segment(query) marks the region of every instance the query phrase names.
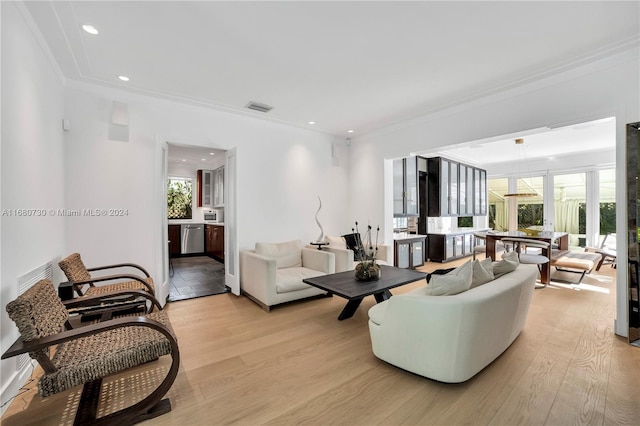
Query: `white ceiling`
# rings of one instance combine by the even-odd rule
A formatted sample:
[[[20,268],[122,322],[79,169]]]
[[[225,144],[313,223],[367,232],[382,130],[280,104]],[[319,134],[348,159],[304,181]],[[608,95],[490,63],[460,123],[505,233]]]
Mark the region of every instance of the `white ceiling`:
[[[616,141],[615,118],[606,118],[564,127],[539,129],[523,132],[511,138],[497,138],[485,141],[474,141],[434,151],[428,151],[416,153],[427,157],[438,156],[448,158],[487,169],[491,173],[495,173],[495,166],[501,166],[503,173],[512,174],[525,163],[529,163],[533,160],[557,160],[565,163],[564,168],[571,168],[571,158],[575,156],[578,150],[582,156],[589,153],[597,155],[601,153],[611,154],[615,152]],[[524,143],[520,145],[515,144],[515,138],[524,138]],[[601,161],[612,155],[600,155]]]
[[[225,151],[216,149],[191,146],[186,146],[170,143],[168,151],[167,158],[168,164],[181,164],[187,166],[198,166],[193,169],[209,169],[214,168],[212,165],[220,166],[221,161],[224,165]]]
[[[576,1],[564,2],[365,2],[329,2],[105,1],[30,1],[25,4],[67,78],[206,105],[218,109],[253,115],[346,137],[350,128],[354,137],[397,122],[540,78],[639,45],[639,2]],[[259,113],[243,108],[251,100],[274,106],[270,113]],[[101,32],[96,37],[82,31],[81,24],[91,24]],[[118,74],[130,77],[128,84],[117,80]]]

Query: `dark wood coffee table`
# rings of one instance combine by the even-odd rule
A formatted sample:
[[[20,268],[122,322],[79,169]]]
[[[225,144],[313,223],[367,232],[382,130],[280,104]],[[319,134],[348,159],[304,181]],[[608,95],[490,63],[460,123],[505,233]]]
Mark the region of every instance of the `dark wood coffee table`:
[[[378,303],[388,299],[391,295],[389,289],[424,279],[428,274],[410,269],[404,269],[383,265],[381,265],[381,278],[376,281],[364,282],[355,280],[355,271],[349,271],[304,279],[303,282],[349,300],[338,317],[339,320],[344,320],[353,316],[365,296],[373,295]]]

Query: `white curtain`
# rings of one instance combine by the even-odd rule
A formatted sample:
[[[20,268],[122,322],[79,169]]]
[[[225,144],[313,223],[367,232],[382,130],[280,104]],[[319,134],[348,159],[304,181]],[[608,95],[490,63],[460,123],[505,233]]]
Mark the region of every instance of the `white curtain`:
[[[508,203],[504,200],[499,200],[501,201],[496,201],[495,206],[496,210],[495,225],[495,229],[499,231],[503,231],[508,229]]]
[[[555,209],[555,218],[554,231],[565,232],[571,234],[579,234],[579,200],[568,200],[566,201],[557,201],[554,203]]]

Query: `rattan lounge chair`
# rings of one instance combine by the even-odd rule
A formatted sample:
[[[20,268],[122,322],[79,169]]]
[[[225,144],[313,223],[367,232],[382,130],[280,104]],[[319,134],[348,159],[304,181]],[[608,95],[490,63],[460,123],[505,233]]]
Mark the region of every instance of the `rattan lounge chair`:
[[[158,416],[172,410],[169,399],[162,399],[171,387],[177,375],[179,367],[179,347],[164,310],[144,316],[118,318],[73,329],[70,323],[68,310],[60,300],[50,280],[45,279],[40,281],[16,299],[8,304],[6,309],[11,319],[16,323],[21,337],[2,355],[2,359],[26,353],[40,364],[44,372],[38,383],[38,393],[43,398],[84,383],[74,425],[132,424]],[[100,397],[102,378],[154,360],[169,354],[172,360],[168,373],[158,387],[137,403],[102,417],[96,418],[97,408]],[[52,349],[55,345],[55,354],[51,357]]]
[[[65,274],[67,278],[73,285],[74,289],[79,296],[88,295],[96,295],[108,293],[115,291],[132,290],[144,290],[155,296],[154,284],[153,280],[145,269],[137,264],[129,263],[124,263],[90,268],[86,268],[79,253],[74,253],[59,262],[59,266]],[[143,273],[144,277],[131,274],[117,274],[93,277],[90,272],[127,267],[137,269]],[[95,283],[114,282],[110,284],[95,285]]]

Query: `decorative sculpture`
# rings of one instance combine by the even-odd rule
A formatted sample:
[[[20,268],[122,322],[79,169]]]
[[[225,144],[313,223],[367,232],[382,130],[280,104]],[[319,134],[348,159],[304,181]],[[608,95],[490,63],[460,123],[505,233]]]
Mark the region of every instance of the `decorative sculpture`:
[[[317,211],[315,216],[315,220],[320,229],[321,232],[319,236],[316,241],[317,242],[325,242],[325,236],[323,228],[318,218],[318,214],[321,210],[322,204],[320,197],[318,195],[319,203],[319,207]]]

